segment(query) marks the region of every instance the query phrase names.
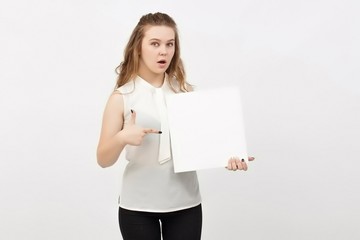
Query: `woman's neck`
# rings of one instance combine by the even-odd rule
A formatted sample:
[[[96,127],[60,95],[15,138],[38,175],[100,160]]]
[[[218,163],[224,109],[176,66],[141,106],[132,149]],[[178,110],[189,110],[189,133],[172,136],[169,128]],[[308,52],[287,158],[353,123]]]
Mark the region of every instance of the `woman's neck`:
[[[163,73],[159,74],[155,74],[147,73],[147,74],[139,72],[138,75],[143,79],[153,86],[157,88],[162,86],[164,82],[165,76],[165,74]]]

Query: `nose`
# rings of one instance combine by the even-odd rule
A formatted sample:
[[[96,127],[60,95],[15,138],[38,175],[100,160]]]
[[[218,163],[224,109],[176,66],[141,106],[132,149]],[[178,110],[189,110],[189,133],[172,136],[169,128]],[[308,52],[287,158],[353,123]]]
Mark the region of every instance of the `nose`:
[[[167,50],[165,46],[160,48],[160,53],[159,51],[160,55],[161,56],[165,56],[167,54]]]

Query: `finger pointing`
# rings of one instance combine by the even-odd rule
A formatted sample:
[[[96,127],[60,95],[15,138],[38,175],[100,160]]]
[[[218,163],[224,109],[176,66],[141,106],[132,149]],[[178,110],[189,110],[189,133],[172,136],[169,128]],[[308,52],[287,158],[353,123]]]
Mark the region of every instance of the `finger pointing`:
[[[162,132],[158,130],[154,129],[145,129],[143,130],[145,134],[146,132],[147,134],[150,133],[162,134]]]

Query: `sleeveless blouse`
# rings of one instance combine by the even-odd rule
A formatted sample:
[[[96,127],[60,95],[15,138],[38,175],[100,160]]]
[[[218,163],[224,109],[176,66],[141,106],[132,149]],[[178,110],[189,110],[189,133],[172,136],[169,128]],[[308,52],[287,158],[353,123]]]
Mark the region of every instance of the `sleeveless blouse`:
[[[125,150],[125,157],[128,161],[123,174],[123,178],[119,200],[119,206],[126,209],[138,211],[155,212],[164,212],[175,211],[192,207],[201,203],[201,198],[199,188],[198,178],[195,171],[175,173],[173,163],[170,144],[166,145],[169,151],[169,158],[163,162],[159,161],[160,137],[161,134],[147,134],[144,138],[141,145],[137,146],[126,145]],[[122,94],[124,102],[124,124],[129,123],[131,116],[131,110],[136,111],[136,117],[135,124],[145,128],[152,128],[161,130],[162,124],[168,124],[164,119],[164,114],[160,111],[166,111],[166,96],[170,94],[177,94],[171,89],[169,80],[166,75],[163,85],[157,88],[138,76],[138,77],[116,90]],[[159,93],[164,102],[159,107]],[[177,81],[172,81],[171,86],[177,86]]]

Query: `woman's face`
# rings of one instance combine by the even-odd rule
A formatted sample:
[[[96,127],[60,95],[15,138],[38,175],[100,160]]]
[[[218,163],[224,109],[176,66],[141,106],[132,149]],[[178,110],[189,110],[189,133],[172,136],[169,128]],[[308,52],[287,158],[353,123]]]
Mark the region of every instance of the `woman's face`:
[[[175,34],[174,30],[170,27],[164,26],[149,26],[145,32],[141,47],[141,51],[139,67],[139,71],[145,73],[153,75],[163,74],[169,66],[174,55],[175,51]]]

